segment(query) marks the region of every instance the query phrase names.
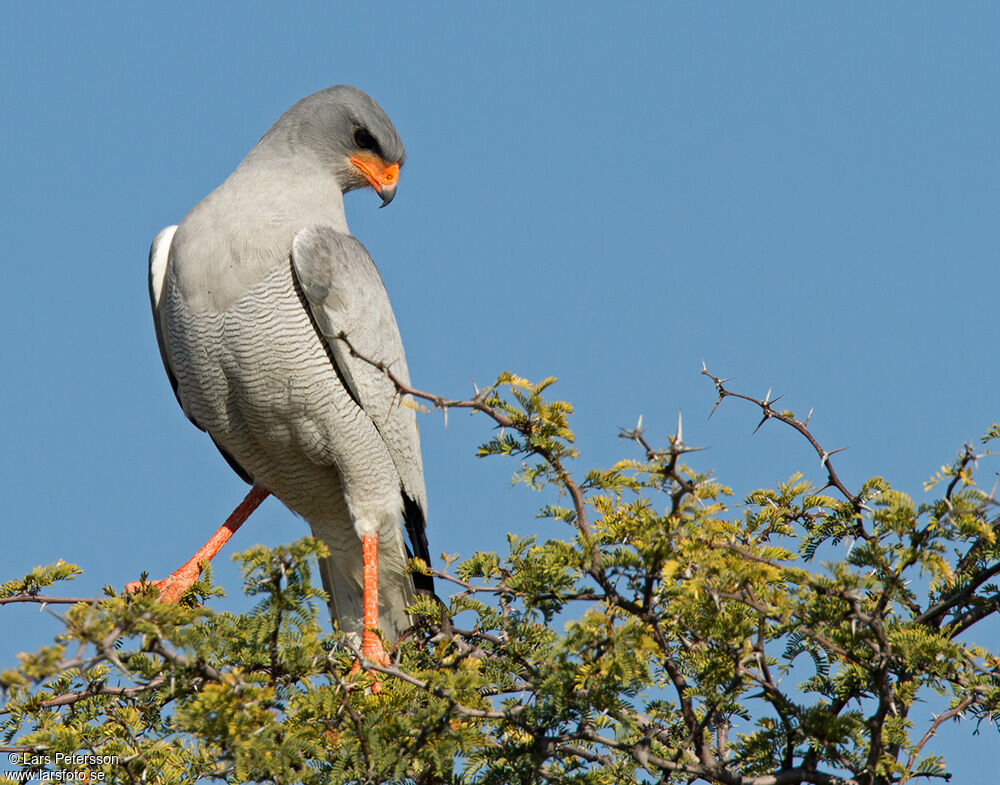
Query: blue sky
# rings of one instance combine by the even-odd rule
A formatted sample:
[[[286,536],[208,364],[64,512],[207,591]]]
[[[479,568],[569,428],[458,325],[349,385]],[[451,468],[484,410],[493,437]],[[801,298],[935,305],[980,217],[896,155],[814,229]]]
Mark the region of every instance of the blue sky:
[[[642,413],[651,439],[663,443],[683,409],[687,441],[711,447],[694,460],[742,494],[802,469],[819,481],[819,464],[803,440],[771,423],[753,436],[755,412],[730,401],[706,422],[715,395],[700,366],[734,378],[734,389],[763,396],[770,386],[810,422],[825,447],[850,446],[836,458],[843,479],[854,487],[874,473],[919,496],[922,481],[1000,418],[995,307],[1000,278],[996,213],[1000,194],[998,9],[991,4],[659,4],[469,5],[246,4],[239,14],[205,3],[70,5],[38,2],[6,5],[0,27],[0,200],[4,265],[0,309],[4,425],[1,578],[62,558],[85,567],[74,592],[89,596],[148,572],[161,577],[187,558],[242,496],[245,487],[176,405],[160,365],[146,295],[146,256],[151,239],[223,180],[278,115],[300,97],[331,84],[347,82],[371,92],[393,119],[409,151],[396,200],[384,211],[370,191],[347,197],[348,222],[382,269],[400,324],[415,385],[457,397],[505,369],[561,380],[552,392],[575,403],[582,469],[636,455],[615,433]],[[508,484],[513,464],[472,457],[489,433],[487,421],[452,412],[447,429],[438,414],[422,420],[432,553],[502,549],[506,532],[558,534],[557,524],[532,517],[544,499]],[[272,499],[239,532],[232,549],[291,541],[307,529]],[[35,609],[5,608],[0,662],[51,638],[55,624]],[[940,748],[960,782],[983,781],[989,736],[948,728]],[[220,557],[215,576],[231,593],[225,607],[241,608],[237,569]],[[985,641],[1000,644],[995,623]]]

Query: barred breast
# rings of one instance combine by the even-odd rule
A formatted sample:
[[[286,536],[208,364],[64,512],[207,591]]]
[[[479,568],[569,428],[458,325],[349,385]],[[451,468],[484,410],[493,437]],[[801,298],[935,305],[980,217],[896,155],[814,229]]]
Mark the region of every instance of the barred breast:
[[[407,575],[405,551],[402,544],[400,479],[384,443],[370,419],[342,385],[324,343],[319,337],[288,265],[279,266],[221,313],[193,313],[175,288],[169,285],[165,294],[166,316],[164,326],[184,410],[261,485],[310,523],[316,536],[326,543],[346,576],[361,585],[361,564],[357,542],[359,534],[379,532],[385,577]]]

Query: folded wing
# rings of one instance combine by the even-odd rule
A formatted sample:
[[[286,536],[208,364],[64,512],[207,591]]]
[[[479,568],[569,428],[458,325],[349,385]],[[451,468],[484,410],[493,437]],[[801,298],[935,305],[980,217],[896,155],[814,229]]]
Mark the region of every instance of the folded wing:
[[[430,563],[425,531],[426,497],[415,412],[399,393],[394,383],[380,368],[387,368],[400,380],[408,384],[409,377],[401,339],[385,287],[374,263],[363,245],[354,237],[323,226],[312,226],[300,230],[293,241],[291,259],[295,277],[310,308],[313,320],[324,339],[339,376],[354,399],[374,423],[390,454],[402,484],[404,520],[412,554]],[[416,588],[429,589],[429,579],[414,575]]]

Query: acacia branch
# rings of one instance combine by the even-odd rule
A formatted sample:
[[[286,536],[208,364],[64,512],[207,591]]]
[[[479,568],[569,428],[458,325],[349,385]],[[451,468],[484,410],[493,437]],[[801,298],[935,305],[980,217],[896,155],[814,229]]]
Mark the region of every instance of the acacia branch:
[[[940,618],[950,611],[967,602],[983,584],[1000,573],[1000,562],[988,569],[978,572],[964,585],[946,598],[930,608],[916,619],[916,623],[927,624],[936,627],[940,626]]]
[[[686,775],[725,785],[799,785],[803,783],[811,783],[815,785],[860,785],[855,779],[841,777],[805,767],[786,768],[766,775],[754,776],[741,776],[717,764],[708,765],[673,762],[648,753],[642,741],[631,744],[602,736],[592,729],[583,727],[574,735],[583,740],[628,753],[638,763],[648,770],[651,766],[664,772]]]
[[[389,676],[416,687],[448,702],[451,707],[459,714],[466,717],[479,719],[510,720],[521,714],[527,707],[526,703],[502,710],[484,710],[472,708],[457,701],[440,686],[433,685],[427,680],[420,679],[394,666],[382,666],[363,657],[359,657],[362,668]]]
[[[853,508],[858,519],[859,536],[866,540],[871,539],[861,524],[860,513],[864,506],[864,499],[848,490],[837,474],[831,460],[832,455],[839,450],[828,451],[823,448],[809,430],[806,422],[801,422],[789,414],[776,410],[772,406],[778,399],[770,399],[770,395],[765,399],[757,399],[747,395],[730,391],[724,387],[724,382],[729,380],[717,377],[710,373],[703,363],[701,373],[711,379],[716,386],[718,397],[712,412],[727,397],[737,398],[754,404],[762,410],[763,416],[758,428],[769,419],[775,419],[789,425],[805,437],[821,459],[821,464],[827,473],[828,485],[836,488],[845,498]]]
[[[1000,593],[981,599],[981,604],[952,619],[948,625],[948,638],[953,639],[960,635],[978,622],[1000,609]]]
[[[357,351],[344,331],[342,331],[332,337],[343,342],[347,347],[352,356],[369,364],[385,375],[402,395],[408,395],[431,403],[434,408],[446,411],[451,408],[461,408],[481,411],[503,427],[516,427],[513,420],[486,403],[487,398],[493,391],[493,387],[480,390],[470,399],[451,399],[415,388],[408,381],[404,381],[392,371],[387,363],[369,358]]]
[[[129,698],[156,689],[168,680],[165,676],[161,675],[144,684],[133,687],[117,687],[105,685],[90,685],[83,690],[68,692],[43,701],[39,705],[44,708],[52,708],[71,705],[89,698],[101,696],[111,696]],[[9,709],[0,710],[0,715],[12,713]]]
[[[907,769],[911,770],[916,762],[920,752],[929,740],[936,735],[937,731],[942,724],[947,721],[961,715],[974,701],[976,697],[975,692],[962,699],[958,705],[948,711],[941,714],[936,717],[930,727],[913,749],[910,754],[907,761]]]
[[[57,597],[47,596],[31,593],[19,593],[4,598],[0,598],[0,606],[9,604],[22,603],[32,603],[44,605],[53,604],[76,604],[80,603],[95,604],[107,599],[106,597]]]

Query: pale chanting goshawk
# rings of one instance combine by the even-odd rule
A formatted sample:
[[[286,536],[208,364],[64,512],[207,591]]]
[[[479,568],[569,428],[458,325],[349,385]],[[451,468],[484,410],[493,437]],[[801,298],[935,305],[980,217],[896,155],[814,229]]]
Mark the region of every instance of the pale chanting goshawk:
[[[406,151],[384,110],[363,91],[344,85],[324,89],[297,102],[276,121],[230,176],[181,220],[157,234],[149,256],[150,297],[162,361],[181,407],[194,424],[207,433],[238,474],[254,487],[223,527],[186,565],[158,585],[163,599],[177,599],[199,575],[201,561],[212,556],[270,492],[306,521],[331,554],[319,564],[333,619],[361,645],[362,655],[375,662],[387,662],[376,628],[392,643],[411,622],[405,610],[416,589],[431,589],[429,577],[411,574],[408,556],[430,561],[425,533],[426,495],[415,414],[380,365],[408,385],[408,371],[399,332],[382,279],[366,249],[348,230],[342,194],[371,185],[386,206],[393,198]]]

